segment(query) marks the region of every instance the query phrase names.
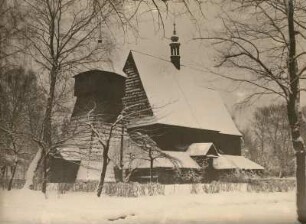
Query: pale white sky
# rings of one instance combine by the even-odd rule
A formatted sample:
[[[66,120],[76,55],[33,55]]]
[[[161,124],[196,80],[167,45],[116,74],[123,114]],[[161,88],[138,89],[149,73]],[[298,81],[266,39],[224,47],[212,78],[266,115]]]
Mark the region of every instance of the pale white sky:
[[[205,4],[203,8],[204,16],[201,16],[199,10],[195,7],[191,9],[197,19],[192,18],[186,11],[185,6],[181,3],[169,4],[169,12],[163,15],[163,20],[166,28],[159,27],[157,17],[157,11],[148,11],[149,8],[144,4],[137,15],[137,21],[134,20],[134,24],[137,28],[138,32],[136,38],[135,33],[129,32],[123,33],[120,26],[112,28],[112,34],[113,38],[116,43],[116,48],[113,52],[112,59],[115,72],[123,74],[122,69],[129,52],[131,49],[166,59],[170,59],[170,49],[169,45],[171,36],[173,31],[173,22],[176,22],[177,33],[180,38],[181,47],[180,51],[181,55],[181,63],[191,68],[195,68],[203,72],[203,76],[198,79],[198,85],[219,91],[225,104],[232,114],[234,110],[236,103],[244,99],[250,91],[250,89],[211,74],[207,71],[213,68],[216,63],[216,53],[211,43],[205,40],[193,40],[193,38],[201,36],[206,37],[210,32],[223,28],[218,18],[218,13],[220,13],[213,4]],[[276,102],[275,97],[266,97],[262,99],[254,105],[235,112],[236,123],[240,126],[244,126],[251,117],[255,106],[261,105],[265,105]],[[98,64],[95,69],[110,70],[109,66]],[[302,105],[306,105],[306,94],[302,94]],[[135,6],[131,5],[132,10]]]

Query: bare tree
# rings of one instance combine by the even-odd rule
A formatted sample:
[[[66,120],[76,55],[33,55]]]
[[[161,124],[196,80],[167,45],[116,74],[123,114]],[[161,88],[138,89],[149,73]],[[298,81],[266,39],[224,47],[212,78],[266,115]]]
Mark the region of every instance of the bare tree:
[[[115,118],[113,122],[94,122],[97,120],[96,118],[104,115],[97,115],[91,114],[95,111],[95,107],[87,113],[87,120],[86,124],[90,129],[97,141],[99,146],[102,147],[102,168],[100,176],[99,183],[97,189],[97,196],[100,197],[103,189],[104,183],[108,165],[111,160],[117,167],[123,169],[123,165],[118,163],[115,158],[111,158],[110,151],[112,147],[112,143],[114,142],[114,138],[122,137],[126,133],[122,133],[122,129],[126,124],[128,117],[126,114],[126,109],[122,110],[120,114]],[[121,152],[119,156],[123,156]],[[122,157],[118,160],[122,161]],[[101,130],[101,124],[103,127]]]
[[[17,66],[20,65],[15,58],[16,55],[21,52],[24,48],[20,47],[19,31],[19,27],[21,26],[24,16],[20,8],[20,2],[7,0],[0,0],[0,67],[1,71],[6,71],[4,70],[12,69],[12,66],[17,64]]]
[[[95,114],[95,110],[96,106],[87,113],[87,119],[85,123],[93,135],[94,139],[91,139],[91,141],[97,142],[98,151],[102,153],[102,168],[97,189],[97,196],[100,197],[102,192],[108,166],[110,162],[113,162],[115,166],[121,170],[122,176],[122,182],[130,177],[125,178],[123,175],[125,168],[124,163],[129,163],[133,161],[135,153],[143,155],[141,158],[137,156],[136,159],[150,160],[150,166],[151,180],[152,182],[154,160],[161,158],[168,158],[174,165],[177,169],[179,163],[176,159],[165,153],[157,147],[157,144],[146,134],[141,133],[140,131],[128,132],[123,130],[127,130],[126,126],[134,116],[142,112],[149,111],[151,108],[143,108],[140,110],[135,110],[141,104],[134,104],[129,106],[125,106],[118,116],[107,122],[102,118],[110,115],[104,114]],[[119,151],[114,152],[111,150],[115,150],[115,147],[123,147],[122,145],[123,137],[127,139],[131,145],[130,149],[123,153],[123,148]],[[126,157],[128,153],[127,151],[129,151],[132,156],[128,162],[122,157]],[[121,144],[114,144],[117,140],[117,143],[121,141]],[[128,175],[128,177],[132,173],[132,169]]]
[[[275,95],[284,100],[286,106],[293,146],[296,156],[297,201],[297,208],[298,220],[302,223],[306,223],[305,148],[301,133],[303,121],[300,104],[300,93],[305,90],[301,85],[301,80],[305,79],[306,66],[304,62],[306,54],[303,46],[305,45],[306,21],[304,16],[306,7],[305,1],[300,1],[286,0],[282,1],[274,0],[256,1],[242,0],[228,1],[221,1],[224,10],[222,15],[223,31],[207,38],[199,38],[213,41],[219,53],[220,59],[219,67],[235,68],[236,76],[218,73],[222,77],[256,87],[256,91],[247,98],[246,102],[264,95]],[[237,68],[244,72],[244,74],[238,73]]]
[[[102,148],[102,168],[100,176],[99,183],[97,189],[97,196],[100,197],[103,189],[105,177],[106,175],[107,167],[109,163],[112,159],[110,158],[109,153],[111,148],[111,144],[115,134],[114,133],[118,127],[119,125],[119,129],[123,122],[123,118],[121,114],[119,115],[113,123],[105,124],[103,125],[105,128],[102,133],[97,127],[96,128],[94,122],[92,122],[90,117],[93,110],[91,110],[88,114],[88,122],[86,123],[94,134],[99,144]],[[107,126],[107,130],[105,130],[106,128]],[[114,159],[113,162],[115,162]]]
[[[46,193],[46,187],[49,165],[49,157],[52,153],[54,136],[52,135],[55,108],[59,105],[57,103],[62,95],[62,89],[58,90],[72,73],[78,69],[88,66],[92,63],[104,61],[111,48],[111,43],[103,31],[102,25],[113,11],[113,8],[108,1],[100,1],[56,0],[27,0],[24,5],[24,9],[28,11],[26,23],[21,33],[21,37],[27,41],[29,49],[25,52],[32,58],[41,69],[41,79],[47,87],[46,93],[47,99],[41,139],[39,141],[41,146],[39,153],[43,159],[43,184],[42,191]],[[99,35],[103,40],[103,44],[98,41]],[[36,159],[36,165],[39,159]]]
[[[274,175],[278,174],[281,177],[291,175],[294,173],[294,152],[292,148],[289,123],[286,114],[286,105],[270,105],[263,107],[257,108],[250,126],[247,130],[245,135],[246,139],[245,144],[248,149],[248,155],[253,160],[264,166],[269,173]]]
[[[129,136],[132,140],[141,150],[141,151],[136,154],[133,155],[133,160],[138,159],[136,160],[145,161],[149,161],[150,165],[149,169],[150,171],[150,184],[153,180],[154,176],[154,162],[157,160],[162,158],[167,159],[172,163],[175,169],[179,171],[179,161],[175,158],[162,151],[157,145],[155,141],[147,134],[142,133],[136,130],[137,131],[132,131]],[[137,169],[137,166],[134,168]]]
[[[9,70],[1,74],[0,83],[0,150],[7,162],[8,167],[11,167],[11,175],[8,187],[9,191],[11,188],[15,173],[16,173],[17,165],[23,162],[27,163],[25,160],[30,158],[33,152],[32,148],[36,148],[36,147],[28,136],[24,135],[20,133],[31,133],[38,132],[37,128],[43,115],[39,111],[43,102],[39,96],[40,91],[38,86],[36,77],[34,73],[30,71],[26,71],[21,68]],[[33,110],[37,113],[28,113]]]

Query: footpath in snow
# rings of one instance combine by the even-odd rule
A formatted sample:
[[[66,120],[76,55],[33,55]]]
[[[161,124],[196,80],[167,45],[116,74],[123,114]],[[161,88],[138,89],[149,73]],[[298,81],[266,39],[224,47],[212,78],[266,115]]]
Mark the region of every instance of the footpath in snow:
[[[103,195],[98,199],[94,193],[70,192],[65,194],[49,193],[47,200],[41,192],[25,190],[14,190],[10,192],[4,191],[0,191],[0,223],[7,224],[19,223],[22,224],[57,224],[84,223],[88,224],[119,223],[143,223],[147,224],[154,223],[173,224],[187,223],[212,224],[263,224],[296,224],[295,219],[295,192],[277,193],[258,193],[236,192],[212,194],[201,194],[175,195],[129,198],[110,197]]]

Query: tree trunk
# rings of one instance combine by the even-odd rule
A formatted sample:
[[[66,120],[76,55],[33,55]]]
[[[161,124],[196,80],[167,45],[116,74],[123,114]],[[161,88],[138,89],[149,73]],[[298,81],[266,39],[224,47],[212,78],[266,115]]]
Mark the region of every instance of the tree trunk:
[[[153,179],[153,159],[151,159],[150,162],[150,183],[152,183]]]
[[[102,171],[101,173],[98,187],[97,192],[97,196],[99,197],[101,196],[104,184],[104,182],[106,174],[108,162],[108,157],[106,156],[109,154],[104,152],[106,151],[104,148],[103,157]],[[108,153],[108,150],[107,151]]]
[[[305,181],[305,150],[304,152],[296,153],[296,160],[297,164],[296,168],[297,188],[297,195],[296,193],[297,199],[297,209],[298,219],[300,222],[305,224],[306,222],[306,201],[305,186],[306,188]]]
[[[40,148],[39,148],[35,156],[31,162],[27,170],[25,178],[26,178],[26,181],[24,187],[23,185],[23,189],[29,189],[33,187],[33,180],[35,175],[35,171],[37,170],[39,162],[42,157],[42,151],[44,151]]]
[[[125,178],[124,175],[124,171],[123,156],[124,152],[123,154],[124,148],[124,127],[122,124],[121,134],[121,138],[120,153],[120,166],[121,178],[121,182],[124,182]]]
[[[56,67],[52,67],[51,71],[50,72],[50,76],[51,80],[49,94],[46,109],[44,122],[43,127],[44,127],[43,132],[43,141],[45,145],[42,155],[43,163],[43,173],[42,192],[46,194],[46,190],[48,178],[48,172],[50,164],[50,154],[49,150],[51,150],[52,146],[52,113],[53,105],[55,94],[55,89],[57,74],[58,71]]]
[[[1,173],[0,177],[3,177],[4,180],[8,179],[6,178],[6,174],[7,166],[5,165],[0,168],[1,169]],[[5,184],[2,184],[2,189],[5,189],[6,188]]]
[[[114,126],[112,125],[110,129],[109,135],[105,146],[103,148],[103,155],[102,153],[103,158],[102,171],[100,177],[99,183],[97,191],[97,196],[100,197],[103,189],[104,183],[105,178],[108,164],[109,160],[108,155],[110,147],[113,131]]]
[[[48,156],[46,152],[44,153],[43,162],[43,178],[42,187],[42,191],[45,195],[46,194],[47,184],[47,158]]]
[[[296,57],[296,44],[294,22],[294,4],[293,0],[288,0],[288,27],[289,41],[288,64],[288,69],[290,85],[290,90],[287,104],[288,118],[291,130],[292,139],[293,147],[295,151],[296,157],[296,178],[297,188],[296,197],[298,221],[302,223],[306,223],[306,202],[305,163],[305,149],[304,142],[301,136],[301,128],[300,93],[300,79],[297,72],[298,68]]]
[[[281,178],[285,177],[284,176],[284,174],[282,170],[280,170],[279,173],[278,177]]]
[[[16,170],[18,163],[18,159],[14,164],[14,165],[11,176],[8,186],[8,190],[9,192],[12,188],[13,181],[16,171]]]

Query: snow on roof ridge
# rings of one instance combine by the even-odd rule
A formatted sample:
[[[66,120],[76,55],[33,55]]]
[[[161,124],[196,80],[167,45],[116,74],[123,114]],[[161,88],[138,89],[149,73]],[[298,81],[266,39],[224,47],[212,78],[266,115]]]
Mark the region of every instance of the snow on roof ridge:
[[[160,105],[163,101],[172,102],[170,105],[157,111],[153,110],[154,114],[156,115],[157,121],[156,123],[194,128],[199,129],[216,131],[225,134],[241,136],[241,134],[237,128],[222,100],[218,92],[214,90],[198,86],[195,80],[196,70],[191,70],[185,66],[179,70],[175,68],[169,60],[158,57],[142,52],[131,50],[130,55],[136,66],[142,83],[151,105]]]

